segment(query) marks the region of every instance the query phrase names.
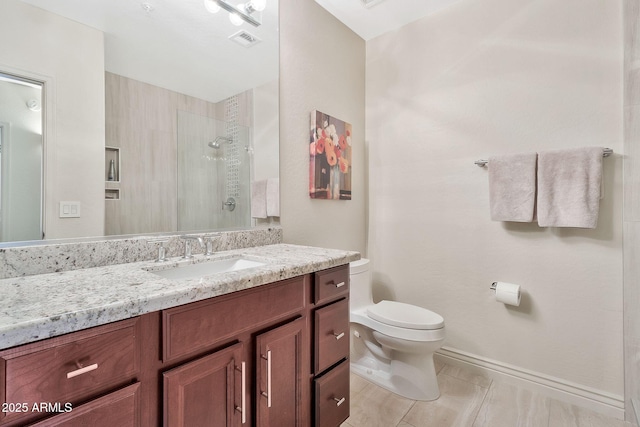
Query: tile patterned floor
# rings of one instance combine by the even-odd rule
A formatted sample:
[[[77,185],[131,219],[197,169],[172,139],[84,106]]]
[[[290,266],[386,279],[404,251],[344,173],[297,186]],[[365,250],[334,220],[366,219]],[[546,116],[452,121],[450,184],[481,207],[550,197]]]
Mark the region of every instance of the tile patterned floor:
[[[453,366],[436,363],[441,396],[438,400],[431,402],[415,401],[398,396],[363,379],[351,373],[351,415],[341,427],[633,427],[633,425],[511,385],[495,381]]]

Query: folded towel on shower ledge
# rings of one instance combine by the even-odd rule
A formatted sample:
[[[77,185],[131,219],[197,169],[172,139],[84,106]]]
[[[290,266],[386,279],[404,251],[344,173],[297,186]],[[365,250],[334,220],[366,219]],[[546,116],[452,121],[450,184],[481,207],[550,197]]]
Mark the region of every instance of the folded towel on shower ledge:
[[[254,218],[267,218],[267,203],[266,194],[267,180],[257,180],[251,183],[251,216]]]
[[[601,191],[603,155],[603,147],[587,147],[581,148],[543,151],[538,154],[538,185],[537,208],[538,224],[542,227],[571,227],[596,229],[599,211],[599,203]]]
[[[279,178],[268,178],[266,185],[266,215],[270,217],[280,217],[280,205],[279,182]]]
[[[496,221],[529,222],[534,221],[536,186],[536,153],[523,153],[489,157],[489,185],[491,220]]]

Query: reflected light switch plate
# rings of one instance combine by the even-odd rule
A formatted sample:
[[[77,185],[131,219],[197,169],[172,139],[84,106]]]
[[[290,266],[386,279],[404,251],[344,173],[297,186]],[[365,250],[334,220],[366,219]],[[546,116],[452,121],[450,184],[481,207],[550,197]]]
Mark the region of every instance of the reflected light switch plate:
[[[60,201],[60,211],[59,218],[80,218],[80,201]]]

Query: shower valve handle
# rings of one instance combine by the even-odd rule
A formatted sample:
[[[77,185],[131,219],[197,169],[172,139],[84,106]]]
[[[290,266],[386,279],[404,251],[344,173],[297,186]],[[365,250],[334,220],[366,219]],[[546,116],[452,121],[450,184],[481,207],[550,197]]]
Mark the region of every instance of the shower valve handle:
[[[226,201],[222,203],[222,209],[224,210],[226,209],[230,211],[230,212],[234,210],[236,206],[235,198],[229,197]]]

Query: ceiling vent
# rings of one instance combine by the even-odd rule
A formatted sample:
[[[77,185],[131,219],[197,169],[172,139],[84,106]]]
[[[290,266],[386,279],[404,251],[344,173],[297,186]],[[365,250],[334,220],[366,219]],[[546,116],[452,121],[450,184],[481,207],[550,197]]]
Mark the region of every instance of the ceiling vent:
[[[229,39],[239,44],[244,47],[248,48],[253,46],[257,44],[262,41],[258,37],[244,30],[242,30],[228,37]]]
[[[385,0],[361,0],[362,4],[365,8],[370,8],[380,3]]]

